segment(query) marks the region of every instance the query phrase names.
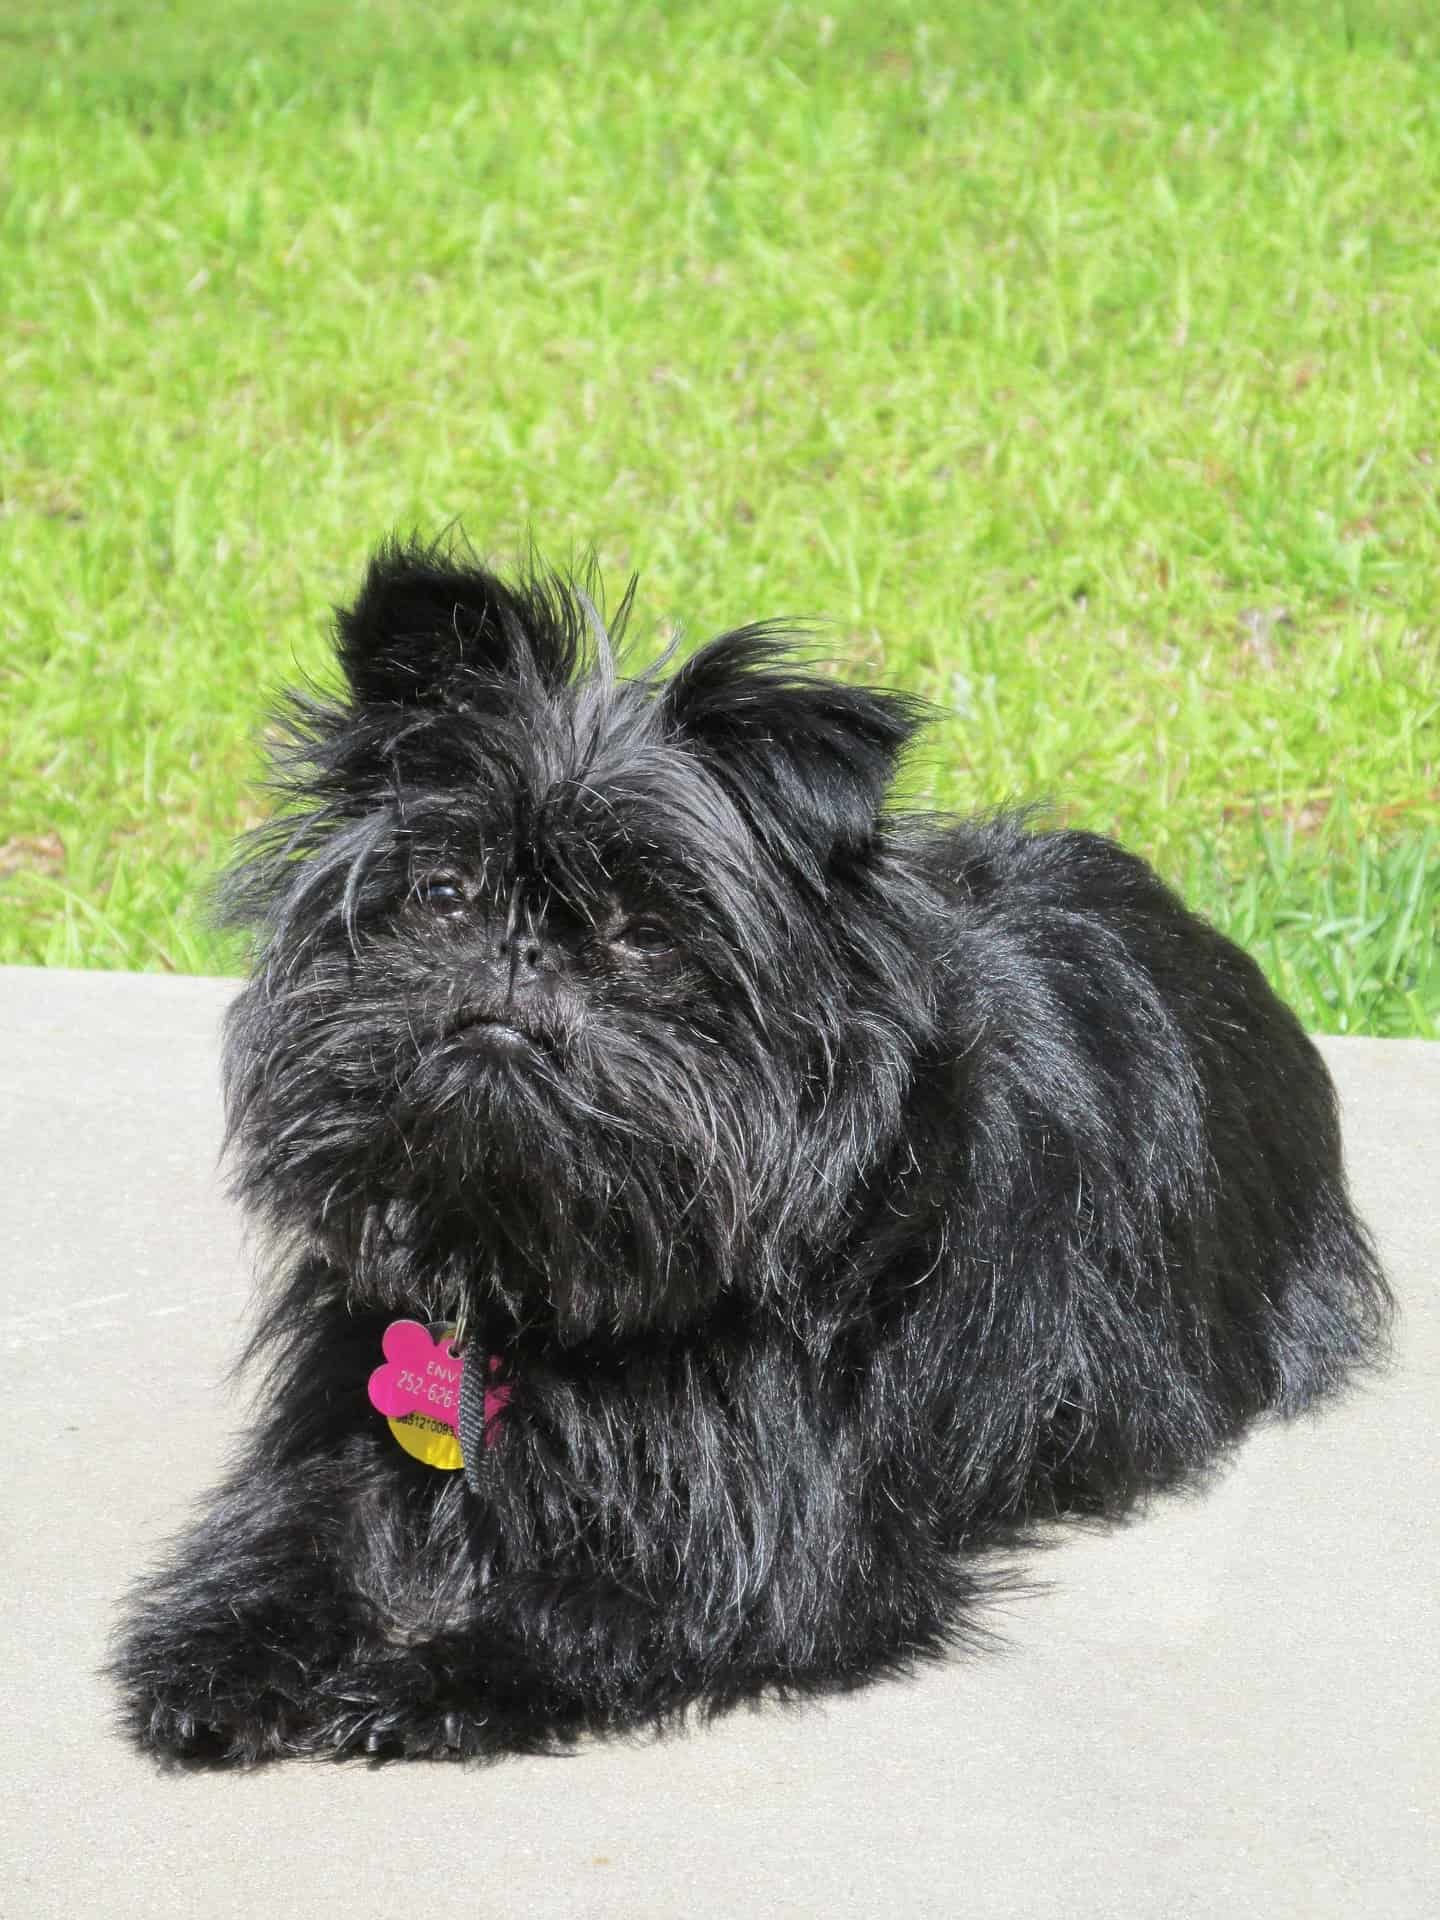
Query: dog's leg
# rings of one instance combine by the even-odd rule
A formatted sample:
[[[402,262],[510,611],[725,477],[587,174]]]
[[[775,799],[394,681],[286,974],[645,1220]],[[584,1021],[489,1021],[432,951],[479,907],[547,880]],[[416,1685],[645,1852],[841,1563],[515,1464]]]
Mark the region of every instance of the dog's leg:
[[[388,1315],[352,1313],[313,1269],[297,1275],[265,1333],[265,1350],[275,1357],[262,1417],[241,1461],[163,1567],[133,1592],[111,1661],[126,1728],[143,1748],[173,1758],[240,1765],[290,1754],[456,1750],[462,1731],[453,1698],[442,1697],[445,1674],[424,1652],[430,1638],[463,1623],[482,1578],[483,1529],[477,1534],[459,1477],[424,1466],[401,1451],[365,1394]],[[477,1752],[495,1715],[485,1713],[483,1676],[476,1671],[464,1696],[472,1721],[464,1745]]]
[[[364,1632],[363,1621],[341,1584],[334,1555],[332,1502],[342,1497],[333,1464],[319,1459],[280,1471],[267,1468],[259,1448],[220,1491],[204,1519],[184,1538],[172,1562],[133,1593],[110,1669],[121,1690],[123,1724],[143,1748],[173,1758],[242,1764],[312,1749],[311,1702],[319,1677],[341,1668]]]

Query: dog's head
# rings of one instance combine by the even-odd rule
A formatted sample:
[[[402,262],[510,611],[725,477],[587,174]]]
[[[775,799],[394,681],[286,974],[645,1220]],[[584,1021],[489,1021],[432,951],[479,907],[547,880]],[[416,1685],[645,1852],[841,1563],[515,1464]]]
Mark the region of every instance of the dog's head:
[[[777,1284],[780,1266],[835,1230],[868,1166],[895,1138],[914,1053],[932,1017],[921,892],[894,861],[884,799],[919,714],[905,697],[846,686],[787,665],[775,630],[750,627],[712,641],[675,672],[618,677],[612,643],[584,590],[548,575],[513,584],[429,549],[386,549],[338,626],[343,697],[291,702],[276,769],[291,804],[242,851],[225,890],[230,913],[258,934],[257,967],[227,1029],[227,1090],[242,1193],[273,1225],[310,1235],[377,1299],[492,1294],[520,1314],[551,1313],[563,1337],[681,1321],[726,1286]]]

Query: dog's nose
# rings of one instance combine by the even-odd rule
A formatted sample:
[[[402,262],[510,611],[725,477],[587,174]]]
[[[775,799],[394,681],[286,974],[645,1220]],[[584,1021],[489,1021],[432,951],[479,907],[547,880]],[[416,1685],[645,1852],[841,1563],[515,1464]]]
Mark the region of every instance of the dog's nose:
[[[560,970],[561,957],[557,942],[546,938],[542,932],[527,930],[504,936],[499,940],[497,948],[498,958],[514,984],[529,983]]]
[[[544,956],[540,942],[531,936],[509,941],[501,941],[501,954],[518,970],[538,971],[543,964]]]

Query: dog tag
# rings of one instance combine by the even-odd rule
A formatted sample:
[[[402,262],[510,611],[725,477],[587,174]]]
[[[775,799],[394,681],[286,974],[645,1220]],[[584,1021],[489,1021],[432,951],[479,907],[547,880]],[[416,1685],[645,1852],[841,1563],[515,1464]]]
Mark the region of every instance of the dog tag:
[[[398,1320],[387,1326],[381,1343],[386,1362],[371,1374],[368,1385],[369,1401],[386,1419],[392,1434],[407,1453],[438,1470],[454,1471],[465,1465],[461,1441],[462,1406],[470,1412],[464,1389],[465,1357],[452,1352],[449,1343],[457,1329],[443,1322],[430,1327],[412,1320]],[[510,1384],[496,1379],[501,1363],[497,1355],[490,1357],[475,1425],[481,1430],[485,1450],[494,1445],[501,1415],[510,1396]]]
[[[444,1324],[431,1328],[412,1320],[397,1320],[386,1328],[382,1343],[386,1363],[372,1372],[368,1385],[369,1401],[386,1419],[393,1436],[409,1455],[444,1472],[458,1470],[464,1464],[457,1432],[464,1359],[450,1351],[448,1341],[456,1329]]]

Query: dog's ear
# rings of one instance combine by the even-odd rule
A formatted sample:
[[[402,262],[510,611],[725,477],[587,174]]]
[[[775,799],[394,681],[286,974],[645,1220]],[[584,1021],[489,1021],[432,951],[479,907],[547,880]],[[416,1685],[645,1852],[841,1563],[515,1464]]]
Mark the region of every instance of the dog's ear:
[[[463,699],[483,685],[534,676],[547,686],[560,685],[573,671],[583,639],[585,613],[573,594],[558,579],[534,575],[511,587],[477,564],[465,564],[442,548],[395,541],[380,548],[371,561],[354,604],[336,611],[337,653],[347,680],[359,704],[434,704]]]
[[[661,697],[670,726],[705,762],[773,854],[811,870],[837,853],[853,852],[871,841],[904,750],[926,719],[925,703],[906,694],[848,685],[802,670],[787,660],[784,633],[761,625],[729,633],[701,648],[665,685]]]

